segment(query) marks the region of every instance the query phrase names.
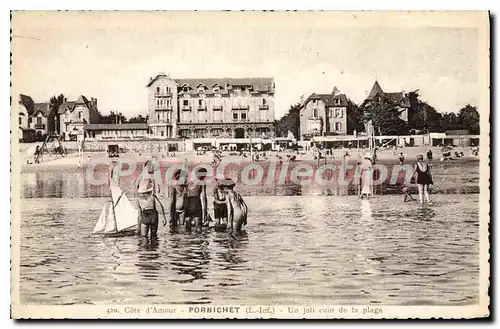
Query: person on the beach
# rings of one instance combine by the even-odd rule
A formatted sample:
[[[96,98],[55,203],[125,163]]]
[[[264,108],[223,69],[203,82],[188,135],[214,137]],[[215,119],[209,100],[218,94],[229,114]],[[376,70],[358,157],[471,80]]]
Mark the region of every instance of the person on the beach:
[[[424,163],[423,159],[423,155],[417,155],[417,162],[414,167],[414,175],[417,185],[419,193],[419,201],[422,205],[424,201],[424,195],[427,203],[432,203],[430,197],[429,190],[429,186],[433,184],[432,176],[428,164]]]
[[[248,207],[241,196],[238,192],[234,191],[235,182],[229,178],[219,179],[218,184],[223,190],[225,195],[226,207],[228,224],[232,231],[236,231],[237,233],[241,233],[242,227],[247,224]]]
[[[207,219],[207,206],[206,185],[204,184],[204,180],[206,177],[207,171],[205,168],[201,168],[195,173],[197,180],[194,179],[189,182],[187,188],[185,204],[185,224],[187,229],[191,228],[192,221],[196,228],[200,229],[202,225]]]
[[[136,201],[139,212],[138,225],[140,229],[140,236],[144,237],[148,237],[149,234],[151,238],[156,238],[158,227],[158,216],[157,205],[160,205],[163,216],[163,227],[167,224],[164,208],[162,204],[154,192],[154,181],[151,179],[145,179],[140,182],[140,185],[137,191],[137,199]]]
[[[400,165],[403,165],[405,160],[404,154],[405,153],[401,152],[400,151],[399,160]]]
[[[411,201],[416,201],[410,193],[409,190],[409,188],[405,186],[404,188],[403,186],[404,202]]]
[[[216,177],[216,184],[213,190],[213,194],[214,200],[213,204],[214,206],[214,216],[216,227],[221,228],[227,227],[227,213],[226,198],[226,194],[224,188],[221,184],[221,181],[224,181],[224,177]]]
[[[372,162],[373,155],[369,152],[367,152],[361,164],[361,183],[362,187],[360,197],[362,199],[365,197],[369,198],[372,194],[373,171],[373,167]]]
[[[430,148],[426,154],[429,164],[431,164],[433,158],[433,154],[431,149]]]
[[[174,172],[173,177],[173,181],[170,190],[170,229],[176,229],[179,224],[183,226],[185,219],[185,202],[187,195],[187,187],[185,174],[179,169]]]

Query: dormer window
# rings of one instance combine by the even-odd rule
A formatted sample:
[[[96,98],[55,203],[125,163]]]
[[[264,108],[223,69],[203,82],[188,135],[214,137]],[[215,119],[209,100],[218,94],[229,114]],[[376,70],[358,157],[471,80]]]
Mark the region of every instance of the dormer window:
[[[340,99],[336,98],[338,99],[335,99],[335,104],[338,105],[340,104]]]
[[[160,87],[156,87],[156,92],[159,93],[160,93]]]
[[[220,87],[219,86],[215,86],[213,89],[214,94],[215,93],[219,93],[220,91]]]
[[[317,99],[313,99],[312,102],[313,105],[317,105],[318,104],[318,100]]]
[[[187,86],[183,86],[182,91],[184,92],[188,92],[188,87]]]
[[[205,91],[203,86],[199,86],[198,89],[198,93],[203,93]]]

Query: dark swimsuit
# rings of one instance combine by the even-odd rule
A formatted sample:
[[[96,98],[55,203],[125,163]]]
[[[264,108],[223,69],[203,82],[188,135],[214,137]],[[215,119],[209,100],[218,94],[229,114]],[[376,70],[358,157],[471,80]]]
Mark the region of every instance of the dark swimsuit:
[[[424,185],[428,185],[433,184],[432,178],[430,175],[429,171],[429,167],[430,166],[426,165],[426,170],[424,171],[421,170],[418,164],[416,165],[417,177],[417,184]]]

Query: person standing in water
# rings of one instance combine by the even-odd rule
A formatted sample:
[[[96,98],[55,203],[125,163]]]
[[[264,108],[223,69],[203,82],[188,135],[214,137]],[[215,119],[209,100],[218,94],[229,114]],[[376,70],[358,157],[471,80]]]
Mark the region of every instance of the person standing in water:
[[[224,190],[227,212],[227,216],[228,224],[232,231],[236,231],[236,233],[240,233],[243,226],[247,224],[248,207],[241,196],[238,192],[234,191],[235,184],[233,180],[229,178],[219,179],[217,184]]]
[[[186,229],[190,229],[193,221],[196,229],[201,229],[202,223],[206,222],[207,216],[207,206],[206,185],[204,184],[204,180],[207,174],[207,170],[204,168],[200,168],[195,174],[194,179],[188,183],[185,202],[185,223]]]
[[[216,222],[216,226],[223,229],[223,226],[227,227],[227,213],[226,198],[226,194],[224,188],[221,184],[221,181],[224,181],[224,177],[217,177],[216,180],[216,184],[213,190],[214,204],[213,202],[214,208],[214,217]]]
[[[173,181],[170,190],[170,229],[175,230],[179,224],[184,224],[185,220],[185,202],[187,195],[187,188],[185,172],[183,175],[183,171],[179,169],[174,172],[173,177]]]
[[[361,163],[361,183],[362,187],[361,189],[360,198],[362,199],[366,196],[368,199],[372,194],[372,190],[373,170],[372,159],[373,155],[369,152],[368,151],[365,155],[364,159]]]
[[[151,238],[157,238],[158,222],[158,216],[157,205],[160,205],[163,216],[163,227],[167,224],[164,208],[162,204],[154,192],[154,183],[152,179],[143,179],[140,183],[137,193],[138,193],[136,203],[139,210],[138,223],[140,230],[140,236],[144,237],[148,237],[149,234]]]
[[[417,162],[414,167],[414,174],[415,180],[417,184],[419,195],[419,201],[422,205],[424,201],[424,197],[425,195],[426,202],[430,204],[432,203],[429,192],[429,186],[433,184],[432,176],[430,170],[429,165],[423,162],[423,155],[417,155]]]

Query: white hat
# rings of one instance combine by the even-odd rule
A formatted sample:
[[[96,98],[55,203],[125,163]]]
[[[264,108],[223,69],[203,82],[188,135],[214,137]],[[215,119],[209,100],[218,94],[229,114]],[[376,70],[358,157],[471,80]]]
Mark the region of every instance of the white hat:
[[[373,158],[373,154],[370,152],[366,152],[364,157],[368,159],[372,159]]]

